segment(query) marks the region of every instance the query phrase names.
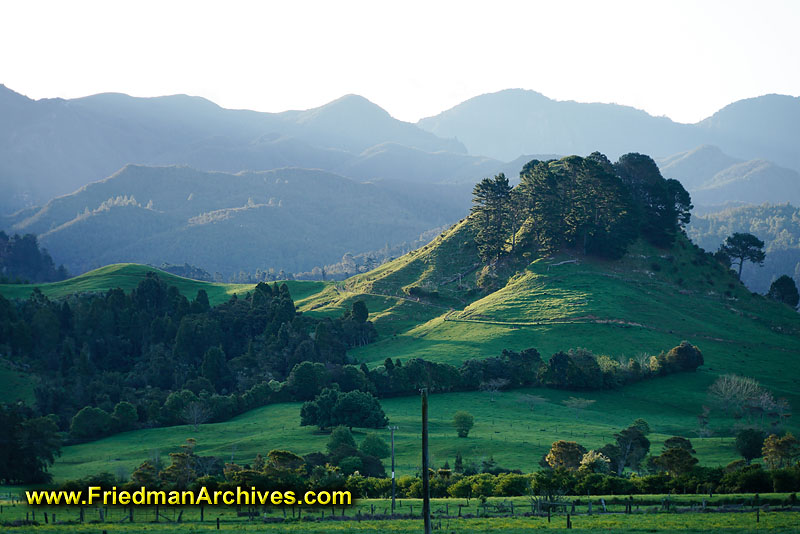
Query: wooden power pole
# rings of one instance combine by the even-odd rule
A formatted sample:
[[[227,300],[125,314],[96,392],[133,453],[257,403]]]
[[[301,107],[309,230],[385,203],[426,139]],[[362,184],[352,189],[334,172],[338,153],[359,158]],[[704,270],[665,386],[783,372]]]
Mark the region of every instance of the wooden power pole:
[[[429,462],[428,439],[428,393],[427,388],[421,389],[422,407],[422,479],[423,505],[424,534],[431,534],[430,494],[429,489]]]
[[[389,428],[391,432],[391,474],[392,490],[391,513],[393,517],[395,513],[396,486],[395,473],[395,455],[394,436],[394,432],[399,428],[396,426],[390,426]]]

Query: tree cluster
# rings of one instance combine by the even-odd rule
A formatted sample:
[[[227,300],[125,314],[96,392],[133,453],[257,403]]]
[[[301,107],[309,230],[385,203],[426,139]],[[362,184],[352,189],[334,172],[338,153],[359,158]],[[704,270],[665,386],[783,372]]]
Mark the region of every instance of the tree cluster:
[[[583,253],[613,258],[622,256],[631,242],[640,236],[659,247],[668,247],[689,222],[692,205],[688,194],[678,181],[664,179],[654,161],[648,156],[633,153],[624,155],[614,165],[602,154],[596,152],[585,158],[574,156],[546,161],[532,160],[525,165],[520,174],[520,184],[512,188],[503,174],[481,180],[473,190],[472,224],[476,227],[476,244],[483,260],[491,263],[509,251],[525,250],[540,254],[548,254],[565,247],[579,250]]]
[[[28,300],[9,301],[0,296],[0,351],[13,365],[35,373],[41,380],[36,389],[36,410],[41,414],[56,414],[62,431],[71,428],[74,439],[88,439],[143,425],[169,425],[187,422],[197,424],[205,413],[210,420],[219,421],[270,401],[304,399],[301,387],[282,390],[280,382],[300,382],[299,371],[291,373],[300,363],[309,362],[331,367],[334,376],[348,361],[346,349],[371,342],[377,336],[365,306],[359,301],[340,318],[311,319],[298,313],[286,285],[259,284],[244,298],[235,297],[212,308],[205,291],[200,290],[194,300],[188,300],[173,286],[168,286],[154,273],[148,274],[130,294],[116,288],[101,294],[80,294],[55,302],[36,289]]]
[[[16,283],[52,282],[65,279],[69,276],[67,271],[63,265],[57,267],[47,251],[39,248],[37,237],[32,234],[26,234],[22,236],[15,234],[11,236],[0,230],[0,283]]]
[[[49,482],[52,478],[48,471],[56,456],[60,455],[61,437],[53,417],[36,417],[30,409],[20,404],[12,405],[0,404],[0,427],[2,434],[0,441],[0,484],[36,484]]]

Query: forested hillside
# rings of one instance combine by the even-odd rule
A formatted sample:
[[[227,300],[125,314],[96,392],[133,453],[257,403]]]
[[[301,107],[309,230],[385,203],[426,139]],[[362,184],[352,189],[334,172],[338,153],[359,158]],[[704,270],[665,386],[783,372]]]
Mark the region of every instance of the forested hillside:
[[[766,257],[763,266],[745,264],[742,274],[743,281],[754,291],[765,294],[773,281],[782,275],[793,277],[797,284],[800,284],[800,209],[790,204],[763,204],[758,206],[739,206],[695,216],[687,229],[688,236],[700,246],[709,251],[717,250],[726,237],[736,232],[745,232],[753,234],[765,242]]]

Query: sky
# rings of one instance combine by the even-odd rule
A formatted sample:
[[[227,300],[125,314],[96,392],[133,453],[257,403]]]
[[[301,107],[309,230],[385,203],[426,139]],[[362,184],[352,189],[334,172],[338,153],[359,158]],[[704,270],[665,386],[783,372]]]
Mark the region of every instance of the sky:
[[[224,107],[272,111],[313,108],[349,93],[361,94],[401,120],[412,121],[438,113],[476,95],[511,88],[533,89],[553,99],[625,104],[681,122],[696,122],[738,99],[773,93],[800,96],[800,1],[644,1],[426,1],[220,1],[120,0],[52,2],[4,0],[0,5],[0,83],[31,98],[72,98],[103,92],[121,92],[140,97],[182,93],[205,97]]]

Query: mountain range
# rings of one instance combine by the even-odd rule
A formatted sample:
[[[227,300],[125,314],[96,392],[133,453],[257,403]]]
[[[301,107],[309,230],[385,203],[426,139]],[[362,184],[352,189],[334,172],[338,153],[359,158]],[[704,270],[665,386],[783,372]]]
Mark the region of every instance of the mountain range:
[[[338,261],[345,252],[363,252],[414,239],[427,230],[445,225],[465,215],[464,205],[468,203],[468,189],[456,196],[451,186],[421,185],[412,189],[397,187],[394,182],[362,183],[326,171],[289,168],[255,172],[227,173],[200,171],[186,167],[160,167],[129,165],[114,175],[48,202],[43,208],[18,212],[15,218],[5,222],[14,232],[38,234],[40,244],[73,273],[80,273],[102,265],[133,260],[154,264],[186,262],[223,273],[270,268],[295,272]]]
[[[681,124],[664,117],[654,117],[641,110],[622,105],[553,100],[532,90],[510,89],[475,97],[437,115],[419,121],[417,126],[441,137],[458,139],[470,153],[506,160],[528,153],[588,154],[596,150],[604,153],[612,160],[627,152],[639,152],[661,157],[689,150],[704,144],[715,145],[738,158],[771,160],[780,165],[800,171],[800,153],[797,148],[800,137],[800,98],[773,94],[738,101],[725,107],[706,119],[694,124]]]
[[[111,262],[192,263],[210,271],[231,272],[269,267],[296,272],[336,262],[347,252],[357,254],[415,240],[425,231],[455,222],[465,215],[472,185],[481,178],[503,172],[514,182],[526,161],[602,151],[612,159],[635,150],[655,156],[664,176],[681,180],[698,206],[788,201],[800,205],[800,157],[796,149],[800,131],[800,98],[769,95],[734,103],[695,125],[681,124],[626,106],[555,101],[533,91],[511,90],[476,97],[416,124],[400,121],[361,96],[348,95],[315,109],[274,113],[224,109],[203,98],[178,95],[143,99],[121,94],[101,94],[83,98],[32,100],[0,85],[0,215],[0,230],[37,234],[56,260],[76,274]]]
[[[752,204],[789,202],[800,206],[800,173],[792,169],[781,167],[770,161],[761,159],[745,161],[725,154],[718,146],[704,145],[691,150],[656,160],[664,177],[678,179],[691,194],[694,205],[707,206],[743,203]]]

